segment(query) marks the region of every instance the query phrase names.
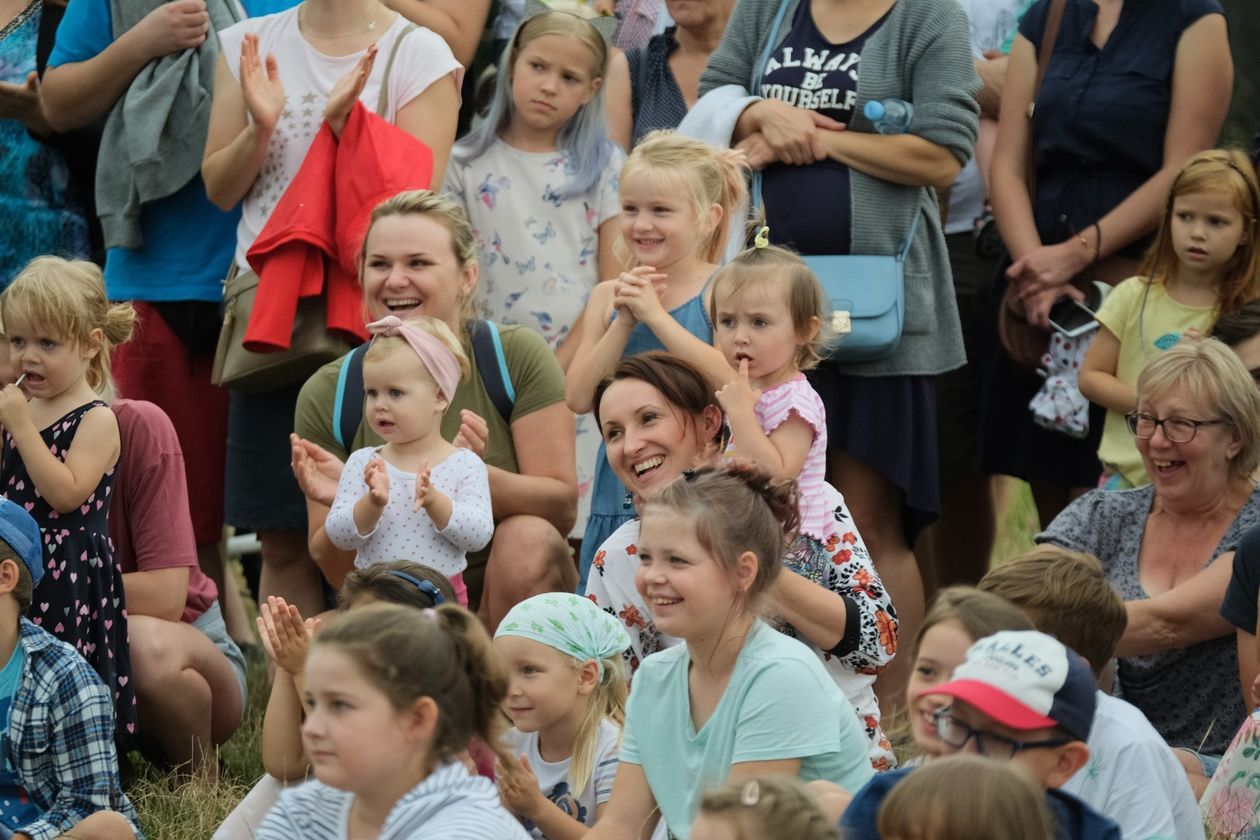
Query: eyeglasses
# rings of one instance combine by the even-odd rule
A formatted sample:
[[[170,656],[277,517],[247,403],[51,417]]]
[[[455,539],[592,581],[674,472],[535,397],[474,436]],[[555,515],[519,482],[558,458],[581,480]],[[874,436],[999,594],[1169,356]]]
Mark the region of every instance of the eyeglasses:
[[[1165,437],[1172,443],[1187,443],[1193,440],[1199,428],[1205,426],[1227,424],[1231,421],[1222,419],[1204,420],[1196,420],[1180,417],[1170,417],[1161,419],[1149,414],[1134,412],[1125,415],[1127,427],[1132,436],[1141,440],[1148,440],[1152,438],[1157,427],[1162,427]]]
[[[974,738],[977,751],[980,755],[1000,760],[1009,760],[1017,753],[1027,749],[1056,747],[1066,745],[1076,739],[1069,738],[1058,738],[1035,741],[1020,741],[990,732],[975,729],[960,719],[948,713],[948,710],[940,710],[933,716],[938,735],[945,744],[956,749],[963,749],[968,742]]]

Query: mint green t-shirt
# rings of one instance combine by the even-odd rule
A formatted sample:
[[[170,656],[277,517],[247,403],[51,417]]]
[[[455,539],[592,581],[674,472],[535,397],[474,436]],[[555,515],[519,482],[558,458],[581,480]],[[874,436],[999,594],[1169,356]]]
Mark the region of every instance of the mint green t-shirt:
[[[679,840],[687,840],[704,791],[727,780],[733,764],[801,758],[801,780],[825,779],[855,792],[873,775],[866,740],[853,709],[810,648],[758,621],[748,635],[728,684],[713,713],[697,733],[691,719],[688,677],[690,658],[686,644],[670,648],[646,658],[635,675],[629,701],[620,759],[641,766],[668,828]]]

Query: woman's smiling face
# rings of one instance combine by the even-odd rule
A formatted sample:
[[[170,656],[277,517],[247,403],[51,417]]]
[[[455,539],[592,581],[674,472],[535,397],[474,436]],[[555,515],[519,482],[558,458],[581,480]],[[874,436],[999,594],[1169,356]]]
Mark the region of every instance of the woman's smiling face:
[[[646,498],[679,476],[684,469],[694,466],[705,453],[702,434],[703,418],[693,418],[668,401],[657,388],[641,380],[621,379],[606,388],[598,407],[602,433],[606,446],[606,457],[615,474],[636,497]]]

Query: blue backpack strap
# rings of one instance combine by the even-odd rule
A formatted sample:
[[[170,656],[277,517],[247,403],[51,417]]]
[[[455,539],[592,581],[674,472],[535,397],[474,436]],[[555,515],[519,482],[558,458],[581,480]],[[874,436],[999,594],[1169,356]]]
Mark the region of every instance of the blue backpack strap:
[[[497,325],[492,321],[477,319],[467,322],[476,365],[491,401],[504,422],[510,426],[513,407],[516,397],[507,366]]]
[[[339,371],[335,397],[332,421],[332,431],[334,438],[344,451],[349,452],[363,418],[364,385],[363,378],[363,358],[371,342],[367,342],[354,349],[344,357]]]

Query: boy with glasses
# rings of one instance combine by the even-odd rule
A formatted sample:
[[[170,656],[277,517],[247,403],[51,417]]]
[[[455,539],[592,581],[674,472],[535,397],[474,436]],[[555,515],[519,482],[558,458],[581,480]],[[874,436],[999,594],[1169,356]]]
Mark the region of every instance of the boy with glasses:
[[[1118,825],[1075,797],[1059,790],[1089,759],[1088,738],[1095,711],[1097,684],[1087,663],[1054,638],[1036,631],[1004,631],[975,642],[949,682],[932,688],[929,692],[951,702],[936,715],[939,734],[949,750],[979,753],[996,760],[1022,763],[1046,791],[1046,802],[1057,824],[1058,837],[1067,840],[1121,840]],[[876,825],[877,810],[887,793],[913,768],[876,775],[854,798],[840,821],[846,840],[869,840],[880,837]]]

